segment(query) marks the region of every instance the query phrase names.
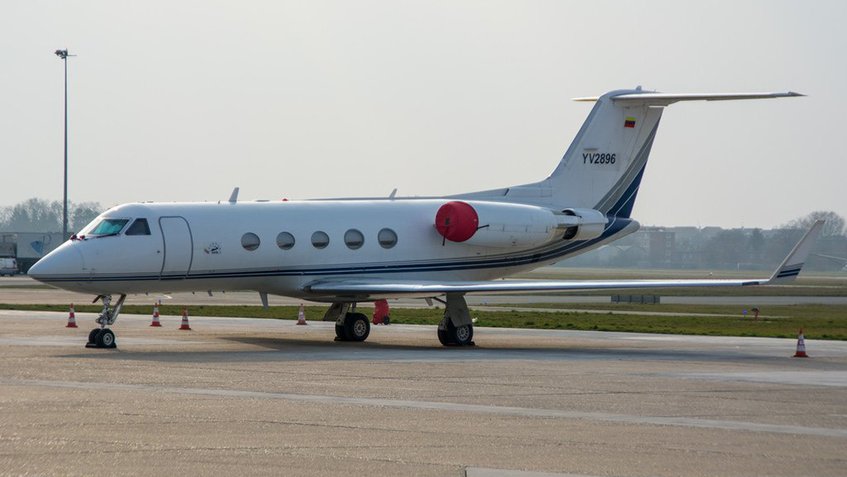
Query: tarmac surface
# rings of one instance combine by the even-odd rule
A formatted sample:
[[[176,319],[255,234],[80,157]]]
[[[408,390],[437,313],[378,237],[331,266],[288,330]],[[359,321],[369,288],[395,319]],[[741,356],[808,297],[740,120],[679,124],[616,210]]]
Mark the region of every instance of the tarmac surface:
[[[316,322],[297,327],[293,321],[191,317],[192,331],[179,331],[180,317],[162,316],[163,328],[149,328],[150,316],[122,315],[116,324],[118,350],[84,349],[95,315],[77,313],[78,329],[65,328],[67,313],[0,311],[0,475],[418,475],[479,477],[561,475],[606,476],[793,475],[845,475],[847,459],[847,342],[806,340],[809,359],[793,359],[796,340],[476,328],[476,348],[442,348],[432,326],[375,326],[367,343],[334,342],[333,323]]]

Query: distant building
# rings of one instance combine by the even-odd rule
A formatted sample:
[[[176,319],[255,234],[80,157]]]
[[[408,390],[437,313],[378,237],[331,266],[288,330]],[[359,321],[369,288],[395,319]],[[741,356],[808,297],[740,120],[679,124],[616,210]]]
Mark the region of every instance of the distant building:
[[[61,232],[51,233],[17,232],[19,233],[0,233],[0,257],[16,257],[21,273],[24,273],[41,258],[63,243]]]

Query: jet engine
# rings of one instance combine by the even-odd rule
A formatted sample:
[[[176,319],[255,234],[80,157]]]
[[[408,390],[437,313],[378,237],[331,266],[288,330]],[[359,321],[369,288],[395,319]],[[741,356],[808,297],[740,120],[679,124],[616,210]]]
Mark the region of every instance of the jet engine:
[[[476,246],[506,248],[531,248],[561,239],[568,240],[586,240],[598,237],[602,234],[607,221],[605,215],[593,209],[567,209],[560,211],[531,205],[476,201],[451,201],[443,204],[437,211],[434,225],[444,242],[448,241]]]

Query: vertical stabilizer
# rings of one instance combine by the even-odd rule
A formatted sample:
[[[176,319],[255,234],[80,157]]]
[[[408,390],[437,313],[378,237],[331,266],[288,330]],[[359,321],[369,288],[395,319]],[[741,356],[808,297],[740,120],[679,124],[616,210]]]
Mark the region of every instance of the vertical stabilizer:
[[[616,95],[641,92],[636,91],[615,91],[598,98],[592,111],[557,167],[545,181],[553,190],[554,203],[573,204],[578,207],[592,208],[609,215],[629,217],[632,209],[664,108],[644,104],[618,104],[613,99]]]

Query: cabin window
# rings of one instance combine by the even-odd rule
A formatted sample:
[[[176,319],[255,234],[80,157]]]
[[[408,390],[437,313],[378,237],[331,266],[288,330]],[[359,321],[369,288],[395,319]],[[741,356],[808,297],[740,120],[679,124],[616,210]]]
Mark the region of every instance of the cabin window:
[[[292,248],[295,244],[295,238],[291,233],[287,232],[282,232],[277,235],[276,241],[279,248],[283,250],[288,250]]]
[[[362,247],[364,243],[364,235],[358,230],[354,229],[350,229],[345,233],[344,238],[345,243],[347,247],[353,250],[358,249]]]
[[[382,248],[389,249],[395,246],[398,240],[397,235],[392,229],[384,228],[379,231],[378,236],[378,242]]]
[[[329,236],[325,232],[321,231],[317,231],[312,234],[311,238],[311,242],[314,247],[320,249],[326,248],[330,241]]]
[[[125,235],[151,235],[150,229],[147,220],[143,218],[139,218],[134,221],[130,226],[125,233]]]
[[[129,221],[128,219],[104,219],[94,227],[94,229],[87,233],[88,236],[106,236],[119,234],[120,232]]]
[[[260,245],[260,239],[256,234],[252,233],[246,233],[241,237],[241,242],[242,246],[245,250],[252,251],[256,250]]]

